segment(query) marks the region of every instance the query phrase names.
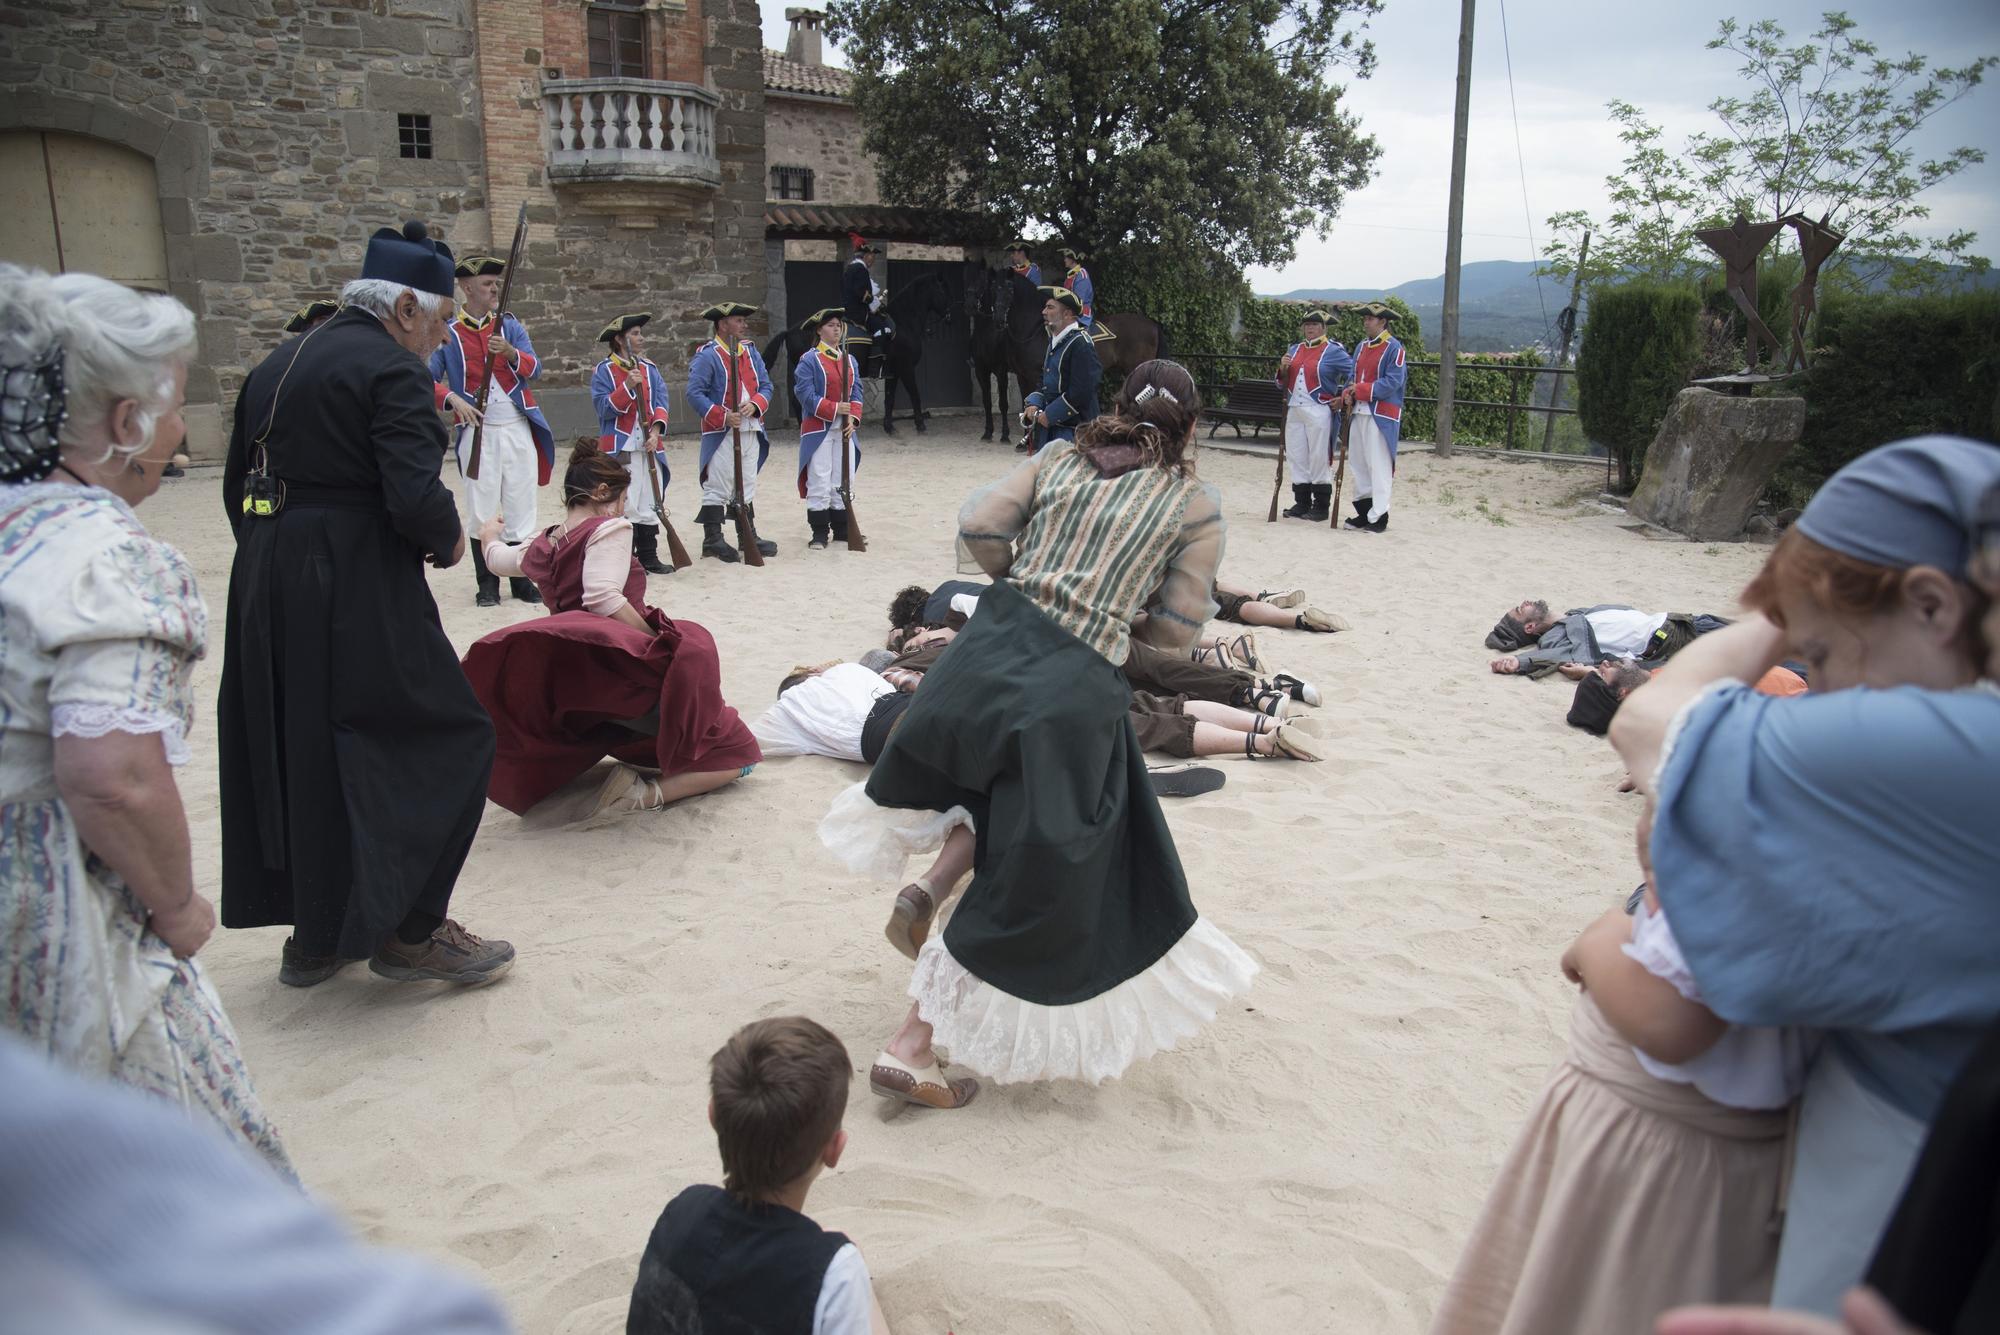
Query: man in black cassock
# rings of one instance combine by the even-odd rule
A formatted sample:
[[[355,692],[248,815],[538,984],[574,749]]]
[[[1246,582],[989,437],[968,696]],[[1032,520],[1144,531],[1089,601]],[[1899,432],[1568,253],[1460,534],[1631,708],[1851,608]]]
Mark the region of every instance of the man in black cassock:
[[[439,478],[446,442],[426,361],[452,312],[453,266],[450,250],[415,222],[374,234],[360,280],[347,286],[338,315],[282,345],[251,373],[237,401],[224,478],[225,507],[236,536],[218,717],[223,845],[222,920],[230,928],[290,924],[279,979],[296,987],[318,984],[352,959],[369,958],[372,972],[401,981],[490,982],[514,960],[511,944],[478,939],[446,916],[451,894],[482,815],[495,747],[494,731],[441,627],[422,564],[455,565],[466,551],[456,505]]]

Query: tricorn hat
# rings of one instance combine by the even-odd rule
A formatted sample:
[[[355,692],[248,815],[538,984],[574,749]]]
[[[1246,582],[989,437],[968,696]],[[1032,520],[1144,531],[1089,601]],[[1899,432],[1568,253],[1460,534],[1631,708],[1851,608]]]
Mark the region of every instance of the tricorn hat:
[[[1081,261],[1081,256],[1078,251],[1066,245],[1058,249],[1058,257],[1063,258]]]
[[[808,331],[815,331],[826,322],[833,319],[845,320],[844,307],[827,307],[816,311],[802,322],[800,329]]]
[[[1067,307],[1080,316],[1082,312],[1082,304],[1074,291],[1061,286],[1045,285],[1038,289],[1046,298]]]
[[[701,313],[701,319],[716,322],[731,316],[749,316],[758,313],[759,308],[753,305],[731,301],[723,301],[710,306]]]
[[[454,296],[452,251],[445,243],[432,240],[425,223],[412,219],[400,229],[383,228],[374,233],[367,247],[361,277],[391,282],[414,290],[446,297]]]
[[[286,323],[283,328],[284,333],[293,334],[302,332],[318,320],[330,317],[340,309],[338,303],[327,299],[313,299],[298,309]]]
[[[504,273],[506,266],[505,261],[489,255],[469,255],[457,262],[455,273],[458,278],[497,275]]]
[[[1017,238],[1008,243],[1006,248],[1011,251],[1019,251],[1025,253],[1029,253],[1031,249],[1031,243],[1025,239]]]
[[[1328,323],[1331,317],[1326,309],[1316,306],[1312,306],[1302,311],[1299,318],[1303,322],[1317,322],[1323,324]]]
[[[605,326],[599,336],[599,341],[608,343],[614,338],[646,325],[652,318],[650,314],[640,313],[622,315]]]
[[[1397,318],[1395,310],[1387,305],[1379,301],[1372,301],[1362,304],[1356,308],[1362,316],[1371,316],[1392,322]]]

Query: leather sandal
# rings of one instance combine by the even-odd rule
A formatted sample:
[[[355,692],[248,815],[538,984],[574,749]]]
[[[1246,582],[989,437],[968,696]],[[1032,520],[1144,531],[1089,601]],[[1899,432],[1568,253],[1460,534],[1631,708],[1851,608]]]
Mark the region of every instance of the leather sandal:
[[[1290,728],[1281,726],[1273,736],[1273,758],[1283,758],[1297,761],[1314,762],[1322,761],[1323,757],[1308,745]]]
[[[1262,673],[1264,665],[1258,653],[1254,633],[1245,632],[1226,641],[1222,647],[1228,657],[1240,669],[1254,673]]]
[[[884,1049],[875,1059],[868,1076],[871,1093],[890,1100],[943,1110],[963,1108],[973,1101],[980,1089],[979,1081],[968,1077],[952,1078],[943,1075],[943,1064],[933,1056],[932,1064],[922,1069],[909,1066]]]
[[[1253,711],[1275,719],[1282,719],[1286,717],[1292,697],[1287,691],[1273,687],[1260,687],[1249,696],[1249,706]]]
[[[1292,608],[1303,602],[1306,596],[1305,591],[1299,588],[1289,588],[1275,591],[1259,591],[1256,601],[1264,602],[1276,607],[1287,609]]]
[[[891,916],[885,928],[885,936],[891,945],[908,959],[915,960],[928,935],[936,910],[935,897],[922,884],[912,883],[899,891],[893,906]]]

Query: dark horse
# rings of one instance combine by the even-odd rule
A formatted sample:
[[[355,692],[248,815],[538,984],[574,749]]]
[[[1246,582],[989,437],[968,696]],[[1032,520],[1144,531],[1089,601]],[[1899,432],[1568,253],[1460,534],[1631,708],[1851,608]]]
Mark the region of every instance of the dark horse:
[[[883,308],[897,331],[880,351],[885,389],[881,427],[885,434],[894,434],[892,420],[899,383],[908,389],[912,405],[911,415],[919,432],[928,430],[914,371],[922,359],[923,346],[952,315],[942,280],[935,274],[922,274],[903,287]],[[772,338],[764,349],[764,360],[775,376],[782,374],[786,393],[790,398],[794,419],[803,419],[797,398],[791,395],[792,367],[814,344],[813,332],[790,327]]]
[[[980,298],[971,315],[971,356],[975,377],[979,383],[985,417],[984,441],[994,439],[994,390],[997,385],[1002,432],[1010,432],[1007,377],[1012,374],[1022,401],[1040,382],[1048,340],[1042,319],[1043,300],[1033,284],[1010,269],[988,269]]]
[[[1103,370],[1100,405],[1107,408],[1119,391],[1130,372],[1145,362],[1168,355],[1165,331],[1159,323],[1147,316],[1135,314],[1096,315],[1095,323],[1099,331],[1109,329],[1116,337],[1096,344]]]

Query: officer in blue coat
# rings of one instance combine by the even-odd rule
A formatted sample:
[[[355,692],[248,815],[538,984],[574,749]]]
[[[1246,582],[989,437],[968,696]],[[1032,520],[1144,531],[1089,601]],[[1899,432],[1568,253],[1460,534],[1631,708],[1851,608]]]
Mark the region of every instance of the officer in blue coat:
[[[1084,306],[1072,288],[1046,285],[1038,289],[1045,298],[1043,314],[1049,338],[1041,388],[1027,396],[1022,423],[1036,427],[1032,449],[1037,451],[1053,439],[1074,439],[1076,425],[1095,418],[1099,413],[1097,396],[1102,370],[1094,345],[1079,320]],[[1025,453],[1031,448],[1024,444],[1016,449]]]

